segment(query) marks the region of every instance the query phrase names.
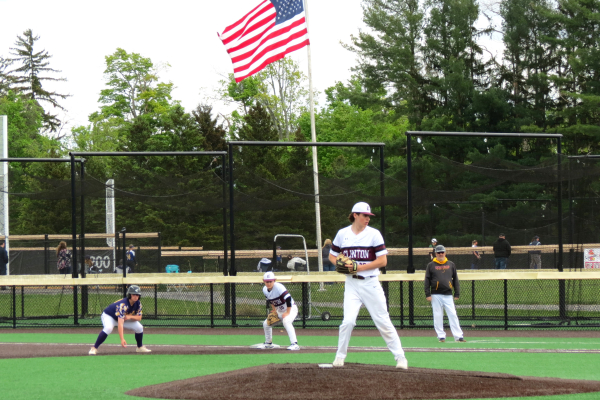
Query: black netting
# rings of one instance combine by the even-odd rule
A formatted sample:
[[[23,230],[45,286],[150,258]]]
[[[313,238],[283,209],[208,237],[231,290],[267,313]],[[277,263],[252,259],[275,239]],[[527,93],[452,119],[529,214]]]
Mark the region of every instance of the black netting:
[[[600,310],[597,295],[600,291],[600,280],[593,279],[489,280],[472,280],[462,277],[460,299],[455,302],[462,329],[562,329],[566,328],[595,329],[600,328]],[[261,327],[267,313],[266,301],[262,292],[263,284],[188,284],[182,278],[178,284],[142,285],[143,324],[147,326],[236,326]],[[100,315],[106,306],[123,297],[123,285],[54,286],[11,286],[0,291],[0,327],[100,326]],[[327,282],[295,283],[285,282],[286,286],[300,309],[295,325],[300,328],[338,327],[343,318],[344,283],[340,282]],[[392,321],[397,328],[433,329],[431,305],[424,296],[423,282],[381,282],[387,297]],[[357,322],[357,328],[374,328],[373,321],[364,307],[360,310]]]

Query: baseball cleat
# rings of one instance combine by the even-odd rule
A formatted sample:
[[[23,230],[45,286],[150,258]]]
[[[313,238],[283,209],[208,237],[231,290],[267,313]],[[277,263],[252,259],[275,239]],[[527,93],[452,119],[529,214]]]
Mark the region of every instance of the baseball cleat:
[[[149,353],[152,351],[144,346],[141,347],[137,347],[136,350],[137,353]]]
[[[455,341],[459,342],[465,342],[467,341],[463,338],[460,338]]]
[[[90,355],[97,355],[97,349],[95,347],[91,347],[91,348],[88,353]]]
[[[295,351],[300,350],[299,344],[295,343],[293,344],[288,347],[287,346],[287,350],[290,350]]]
[[[445,342],[445,338],[440,338],[438,339],[440,343],[444,343]]]
[[[333,366],[336,367],[343,367],[344,365],[344,360],[345,359],[336,357],[333,363]]]
[[[396,368],[407,370],[408,368],[407,360],[404,356],[397,361],[397,362]]]

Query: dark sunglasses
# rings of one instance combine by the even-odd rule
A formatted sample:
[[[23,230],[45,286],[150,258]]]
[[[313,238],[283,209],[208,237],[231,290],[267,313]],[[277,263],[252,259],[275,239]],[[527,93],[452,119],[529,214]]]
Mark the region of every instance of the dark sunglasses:
[[[445,252],[436,252],[436,254],[445,254]]]

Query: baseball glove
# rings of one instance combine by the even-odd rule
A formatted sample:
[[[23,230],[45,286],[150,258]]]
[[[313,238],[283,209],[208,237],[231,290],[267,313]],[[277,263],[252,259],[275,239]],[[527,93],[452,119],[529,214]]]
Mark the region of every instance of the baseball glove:
[[[275,324],[280,321],[280,319],[277,313],[278,312],[272,311],[268,314],[267,320],[267,324],[270,326],[274,325]]]
[[[346,256],[342,254],[339,254],[336,260],[336,272],[344,274],[356,274],[358,265],[357,262]]]

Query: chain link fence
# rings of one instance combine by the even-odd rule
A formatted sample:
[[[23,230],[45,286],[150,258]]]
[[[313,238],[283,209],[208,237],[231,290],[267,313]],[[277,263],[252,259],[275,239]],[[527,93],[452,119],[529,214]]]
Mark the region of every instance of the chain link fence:
[[[600,279],[521,279],[471,280],[462,276],[460,288],[460,298],[455,303],[461,326],[466,329],[600,329]],[[178,283],[160,284],[142,284],[143,323],[147,326],[167,327],[260,327],[268,312],[267,304],[262,291],[263,283],[187,283],[183,277]],[[101,326],[100,314],[110,304],[124,297],[124,285],[93,285],[81,286],[8,286],[0,290],[0,328],[34,327]],[[338,328],[343,318],[344,282],[284,282],[286,287],[299,307],[299,313],[296,325],[303,328]],[[425,299],[423,281],[396,281],[388,274],[381,282],[385,292],[393,325],[400,329],[433,329],[432,305]],[[357,320],[357,328],[375,328],[367,309],[362,307]]]

